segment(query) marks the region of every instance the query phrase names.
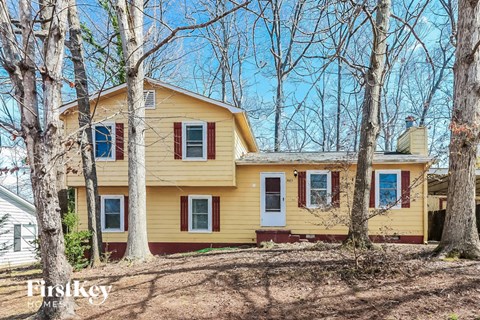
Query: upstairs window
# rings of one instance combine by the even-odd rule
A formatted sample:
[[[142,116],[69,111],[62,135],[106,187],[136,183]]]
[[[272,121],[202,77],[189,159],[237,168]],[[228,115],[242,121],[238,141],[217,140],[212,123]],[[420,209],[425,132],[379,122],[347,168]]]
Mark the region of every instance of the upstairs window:
[[[375,178],[378,183],[376,183],[375,194],[376,192],[376,208],[384,208],[389,207],[396,208],[400,208],[401,204],[400,200],[401,190],[401,170],[375,170],[376,177]]]
[[[95,156],[97,160],[115,160],[115,152],[114,148],[115,134],[115,124],[111,123],[102,123],[94,126],[93,138],[94,140]]]
[[[155,90],[144,90],[143,92],[145,103],[145,109],[155,109]]]
[[[312,208],[316,208],[329,205],[331,202],[331,173],[328,171],[318,170],[316,171],[307,171],[307,207]]]
[[[183,123],[183,136],[185,137],[183,140],[183,148],[184,160],[206,160],[207,156],[206,151],[207,151],[206,144],[206,123],[202,122],[197,122],[193,123]]]

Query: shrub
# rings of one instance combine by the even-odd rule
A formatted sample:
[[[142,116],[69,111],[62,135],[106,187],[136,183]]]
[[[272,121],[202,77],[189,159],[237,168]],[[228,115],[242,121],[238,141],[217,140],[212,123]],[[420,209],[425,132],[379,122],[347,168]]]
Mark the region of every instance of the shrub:
[[[90,248],[89,241],[90,243],[91,232],[87,230],[77,231],[78,223],[78,216],[73,212],[68,212],[64,217],[62,221],[65,226],[67,231],[64,236],[65,240],[65,253],[68,261],[75,270],[81,269],[87,266],[89,262],[85,255],[85,251]]]

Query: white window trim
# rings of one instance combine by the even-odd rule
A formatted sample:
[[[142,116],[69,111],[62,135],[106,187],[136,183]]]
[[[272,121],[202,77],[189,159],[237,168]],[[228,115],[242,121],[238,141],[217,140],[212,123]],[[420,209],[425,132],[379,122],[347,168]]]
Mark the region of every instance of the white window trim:
[[[192,122],[182,122],[182,160],[185,161],[206,161],[207,159],[207,127],[206,122],[200,121],[194,121]],[[191,126],[193,125],[197,126],[200,125],[203,127],[203,156],[201,157],[195,157],[195,158],[185,156],[188,154],[186,153],[187,147],[187,126]]]
[[[189,195],[188,198],[188,231],[192,233],[211,233],[212,231],[212,196],[210,195]],[[208,229],[204,230],[193,230],[192,226],[193,220],[192,218],[193,214],[193,208],[192,203],[194,199],[207,199],[208,201]]]
[[[116,159],[116,124],[113,122],[100,122],[102,123],[95,124],[92,129],[94,153],[94,155],[96,155],[96,127],[102,127],[111,126],[112,144],[112,148],[111,157],[97,157],[95,156],[95,160],[98,161],[115,161]]]
[[[143,92],[147,94],[148,96],[148,93],[153,93],[153,107],[147,107],[145,103],[145,109],[150,110],[156,109],[156,94],[155,90],[144,90]]]
[[[124,203],[125,205],[124,196],[122,195],[102,195],[101,198],[101,222],[102,232],[124,232]],[[105,226],[105,213],[104,200],[107,199],[119,199],[120,201],[120,228],[118,229],[106,229]]]
[[[33,237],[34,238],[30,241],[34,241],[37,237],[37,228],[36,224],[31,224],[33,223],[27,224],[26,224],[17,223],[13,224],[13,230],[17,225],[20,226],[20,249],[19,251],[15,251],[15,236],[13,239],[12,245],[11,249],[15,252],[22,252],[28,250],[32,251],[36,247],[32,244],[28,244],[27,239],[23,238],[25,237],[24,232],[23,233],[25,227],[30,227],[32,226],[34,231],[33,235],[28,235]],[[12,233],[14,237],[14,230]]]
[[[34,238],[29,241],[35,240],[37,237],[37,228],[36,224],[21,224],[21,229],[20,233],[21,233],[20,237],[21,241],[21,251],[28,250],[33,250],[35,249],[35,245],[33,244],[28,244],[27,239],[24,238],[25,235],[23,233],[24,227],[33,227],[33,235],[31,234],[28,235],[33,237]]]
[[[392,209],[400,209],[401,207],[401,170],[375,170],[375,208],[382,209],[387,208],[385,207],[380,206],[380,174],[396,174],[397,176],[397,201],[395,206],[389,207]]]
[[[311,204],[311,175],[314,174],[326,174],[327,176],[327,205],[331,205],[332,195],[332,194],[331,171],[327,170],[307,170],[306,177],[306,186],[307,208],[315,209],[316,208],[324,207],[323,205],[319,205]]]

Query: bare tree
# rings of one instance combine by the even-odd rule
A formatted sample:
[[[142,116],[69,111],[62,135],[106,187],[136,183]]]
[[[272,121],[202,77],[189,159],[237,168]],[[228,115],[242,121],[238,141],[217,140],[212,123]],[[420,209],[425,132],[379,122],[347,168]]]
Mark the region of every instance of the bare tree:
[[[143,55],[144,40],[143,35],[143,0],[128,1],[124,0],[118,0],[115,5],[119,24],[119,30],[122,41],[123,57],[125,65],[128,100],[128,174],[129,196],[129,227],[127,247],[125,254],[125,259],[136,260],[146,260],[151,254],[148,246],[146,212],[146,187],[145,164],[145,125],[144,121],[145,115],[145,107],[143,93],[144,69],[140,60]]]
[[[466,258],[480,258],[480,242],[476,222],[476,203],[475,199],[476,181],[476,176],[475,172],[478,146],[480,142],[480,94],[478,87],[480,80],[480,56],[478,51],[480,44],[480,6],[477,1],[460,0],[458,6],[458,31],[457,36],[456,59],[454,71],[454,108],[450,127],[451,135],[450,144],[449,183],[447,198],[447,206],[445,222],[441,241],[437,249],[439,256],[456,256]]]
[[[282,112],[285,113],[285,82],[289,74],[297,68],[302,62],[314,44],[320,41],[319,36],[321,32],[320,24],[326,13],[327,5],[323,2],[314,2],[305,0],[295,1],[293,10],[289,10],[288,3],[281,0],[265,0],[259,2],[260,11],[259,18],[261,23],[267,33],[268,49],[267,49],[271,56],[270,58],[273,62],[276,83],[275,87],[274,110],[275,115],[274,128],[274,150],[278,152],[281,148]],[[261,62],[262,68],[265,62]]]
[[[33,11],[34,5],[28,0],[19,0],[19,20],[12,20],[6,1],[0,0],[0,39],[2,46],[0,57],[2,65],[9,75],[21,115],[20,129],[11,124],[2,123],[2,127],[15,133],[25,140],[28,161],[31,169],[31,179],[38,222],[43,274],[46,286],[65,286],[70,282],[71,268],[65,257],[64,242],[60,216],[60,206],[57,191],[57,168],[64,165],[61,161],[63,152],[60,134],[61,124],[59,118],[59,111],[61,103],[62,68],[64,55],[64,46],[68,0],[44,1],[40,3],[40,13]],[[74,313],[72,300],[66,296],[46,296],[36,316],[41,319],[65,318]],[[37,69],[41,76],[42,96],[37,90]],[[39,18],[44,26],[39,30],[33,26]],[[41,42],[36,40],[41,36]]]
[[[390,0],[378,0],[376,14],[375,23],[372,19],[373,43],[371,53],[370,66],[365,77],[365,89],[361,127],[355,186],[352,206],[351,223],[349,227],[349,232],[346,241],[351,243],[357,247],[371,247],[371,242],[368,236],[368,214],[373,157],[376,147],[376,143],[379,130],[379,122],[378,124],[382,81],[382,73],[384,69],[386,54],[386,44],[389,24],[391,4]]]
[[[100,208],[96,167],[93,144],[93,136],[91,122],[91,115],[87,77],[85,62],[84,58],[82,32],[76,4],[76,0],[70,0],[68,10],[69,36],[68,44],[71,54],[71,58],[73,62],[75,79],[75,86],[78,103],[78,120],[80,129],[78,139],[82,161],[82,166],[85,183],[88,224],[88,228],[92,234],[90,250],[90,256],[91,266],[97,266],[100,262],[100,257],[102,250],[101,216]]]
[[[119,25],[119,30],[122,41],[123,57],[125,64],[128,101],[128,170],[129,192],[129,231],[125,258],[132,260],[145,260],[151,255],[148,245],[147,233],[146,208],[145,154],[145,125],[144,121],[145,115],[143,92],[144,73],[143,62],[150,56],[175,39],[178,33],[182,31],[205,28],[235,11],[248,5],[248,1],[234,7],[203,23],[172,28],[160,20],[160,24],[171,30],[167,36],[144,52],[144,39],[143,35],[144,15],[143,1],[139,0],[128,1],[124,0],[118,0],[115,4]]]

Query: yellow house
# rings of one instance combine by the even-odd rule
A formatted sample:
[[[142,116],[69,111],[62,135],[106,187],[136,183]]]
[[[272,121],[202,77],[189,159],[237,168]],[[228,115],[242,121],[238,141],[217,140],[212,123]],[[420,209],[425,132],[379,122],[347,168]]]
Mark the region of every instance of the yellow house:
[[[249,244],[270,240],[289,242],[340,239],[345,238],[355,172],[355,154],[344,152],[306,153],[259,153],[245,110],[148,78],[145,82],[147,201],[148,237],[152,253],[159,254],[193,250],[202,248]],[[401,138],[402,152],[375,154],[371,202],[372,212],[383,213],[370,219],[370,233],[374,239],[408,243],[423,243],[427,236],[427,186],[424,182],[429,160],[423,150],[415,145],[425,137],[427,131],[410,128]],[[119,85],[91,98],[91,104],[94,123],[94,146],[101,199],[103,237],[107,250],[114,250],[118,258],[122,256],[126,246],[128,227],[127,129],[126,85]],[[69,153],[67,184],[76,190],[76,206],[82,228],[87,226],[85,191],[78,148]],[[61,109],[66,132],[71,134],[78,130],[78,113],[75,103],[69,103]],[[381,210],[387,206],[391,209],[385,213]]]

